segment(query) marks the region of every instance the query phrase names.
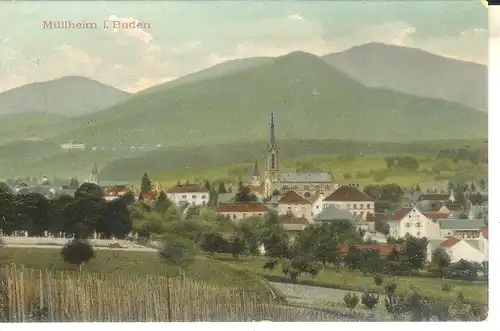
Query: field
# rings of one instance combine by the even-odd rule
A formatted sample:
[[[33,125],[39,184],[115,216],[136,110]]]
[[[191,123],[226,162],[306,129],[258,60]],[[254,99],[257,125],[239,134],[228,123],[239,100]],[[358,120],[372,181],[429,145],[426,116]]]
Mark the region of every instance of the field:
[[[283,160],[280,165],[280,171],[285,172],[306,171],[319,171],[332,172],[335,177],[335,181],[341,184],[354,182],[359,183],[361,187],[371,184],[395,183],[404,188],[415,187],[418,183],[422,190],[437,188],[447,190],[449,179],[468,182],[474,180],[477,184],[487,171],[487,167],[483,165],[476,165],[464,160],[456,164],[448,160],[440,160],[432,156],[422,156],[418,157],[420,168],[415,171],[392,169],[388,171],[385,161],[385,156],[362,156],[348,157],[323,156],[319,157],[306,157]],[[251,173],[254,162],[243,163],[197,171],[184,170],[184,171],[150,174],[151,181],[160,183],[164,188],[173,186],[179,180],[189,180],[193,182],[201,182],[205,179],[220,180],[234,183],[236,178],[248,179]],[[435,166],[448,169],[437,174],[430,170]],[[259,169],[262,177],[264,176],[265,166],[263,162],[259,162]],[[361,178],[357,178],[356,174],[361,174]]]

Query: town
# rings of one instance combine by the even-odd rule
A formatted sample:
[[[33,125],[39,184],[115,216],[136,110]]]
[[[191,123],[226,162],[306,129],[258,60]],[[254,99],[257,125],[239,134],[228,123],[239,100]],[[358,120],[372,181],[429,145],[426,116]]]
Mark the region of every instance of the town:
[[[404,190],[396,184],[370,185],[363,187],[356,183],[337,184],[333,173],[281,172],[275,119],[271,113],[264,171],[262,178],[257,160],[248,178],[241,178],[232,187],[226,188],[223,181],[216,188],[209,178],[199,184],[179,180],[175,186],[163,190],[161,185],[154,185],[146,172],[142,177],[140,186],[118,183],[100,183],[97,163],[81,185],[74,177],[66,186],[54,187],[47,176],[42,176],[38,185],[30,185],[12,180],[1,184],[0,204],[2,244],[6,247],[33,247],[48,245],[67,247],[88,238],[95,248],[146,251],[164,250],[169,245],[177,245],[178,238],[188,238],[192,245],[179,246],[188,251],[167,257],[176,260],[188,259],[194,245],[213,258],[215,254],[229,254],[234,257],[255,255],[264,257],[261,268],[276,270],[279,264],[283,264],[283,278],[295,283],[304,275],[315,276],[329,264],[381,279],[383,274],[422,277],[423,269],[428,276],[477,281],[488,278],[488,197],[484,181],[478,188],[475,183],[454,186],[450,183],[449,191],[422,192],[419,187]],[[395,206],[384,211],[376,210],[379,202],[388,202]],[[379,297],[367,292],[365,300],[373,304]],[[94,255],[89,255],[70,263],[80,265]],[[352,305],[360,298],[345,296],[346,304]],[[178,236],[176,240],[164,242],[166,234]],[[443,283],[441,291],[450,291],[451,283]]]

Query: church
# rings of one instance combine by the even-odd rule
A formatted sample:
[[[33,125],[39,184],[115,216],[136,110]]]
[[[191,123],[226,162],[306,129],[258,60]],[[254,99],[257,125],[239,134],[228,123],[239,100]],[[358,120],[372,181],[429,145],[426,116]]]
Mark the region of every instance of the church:
[[[269,140],[267,145],[265,165],[265,176],[262,195],[267,198],[273,195],[273,192],[278,191],[281,195],[291,190],[296,192],[305,198],[310,199],[313,195],[320,194],[328,194],[334,191],[337,187],[334,182],[334,177],[332,173],[328,172],[312,173],[280,172],[279,167],[279,160],[278,156],[279,152],[278,146],[276,140],[275,132],[274,113],[271,116]],[[260,178],[256,163],[252,173],[251,186],[256,187],[261,187]]]

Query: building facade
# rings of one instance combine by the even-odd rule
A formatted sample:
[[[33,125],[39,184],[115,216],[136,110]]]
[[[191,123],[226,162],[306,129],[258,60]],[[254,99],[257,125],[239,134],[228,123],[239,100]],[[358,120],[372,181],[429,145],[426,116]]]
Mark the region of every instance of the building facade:
[[[179,205],[186,203],[190,205],[202,206],[208,204],[210,197],[210,192],[205,189],[197,184],[187,184],[185,185],[178,185],[166,191],[167,198],[173,202],[174,204]]]

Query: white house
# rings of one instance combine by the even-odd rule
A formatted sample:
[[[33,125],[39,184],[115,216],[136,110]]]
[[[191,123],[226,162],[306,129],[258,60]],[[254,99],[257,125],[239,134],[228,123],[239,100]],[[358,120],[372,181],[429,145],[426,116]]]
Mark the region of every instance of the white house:
[[[190,205],[204,205],[208,203],[210,199],[210,192],[207,190],[196,184],[188,184],[184,185],[178,185],[170,189],[166,192],[167,198],[175,204],[179,205],[182,203],[187,203]]]
[[[430,240],[427,249],[427,260],[431,261],[433,252],[437,247],[442,247],[450,257],[452,263],[456,263],[462,259],[467,261],[481,263],[487,261],[487,257],[478,248],[479,240],[467,240],[461,239],[454,237],[450,237],[446,239],[438,239]]]
[[[278,201],[278,206],[277,210],[279,215],[291,214],[298,218],[304,218],[309,221],[312,221],[312,207],[311,202],[292,190],[290,190],[283,195]]]
[[[448,214],[431,212],[421,213],[416,207],[410,208],[405,207],[399,209],[392,215],[388,221],[387,220],[390,230],[390,235],[397,238],[404,237],[407,233],[415,237],[437,238],[441,238],[440,228],[437,219],[448,217]]]
[[[342,186],[326,197],[322,201],[322,205],[323,209],[329,206],[335,206],[336,208],[348,210],[354,217],[360,215],[365,221],[368,214],[373,214],[375,206],[375,199],[367,195],[356,188],[351,186]]]
[[[221,204],[216,207],[216,212],[221,215],[228,217],[234,222],[237,222],[243,219],[250,217],[260,216],[264,216],[268,214],[268,208],[264,204],[260,203],[224,203],[226,204]]]

